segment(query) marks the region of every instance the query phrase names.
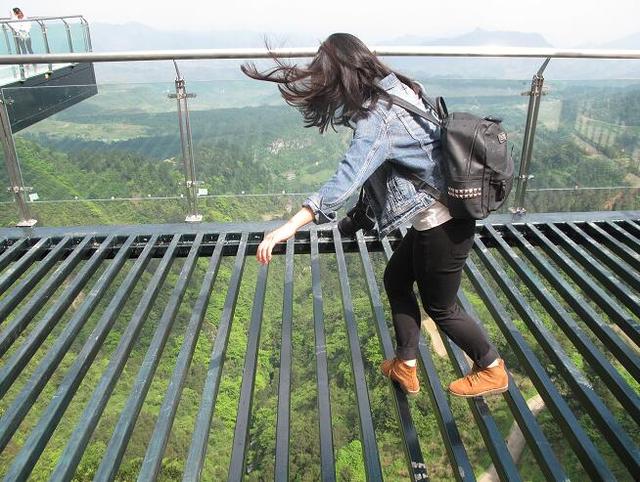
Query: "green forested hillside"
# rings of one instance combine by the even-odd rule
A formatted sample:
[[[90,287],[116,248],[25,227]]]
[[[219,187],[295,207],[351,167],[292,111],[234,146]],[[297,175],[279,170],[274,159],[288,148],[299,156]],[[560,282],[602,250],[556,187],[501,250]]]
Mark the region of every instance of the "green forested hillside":
[[[104,111],[88,102],[15,136],[26,185],[32,186],[42,201],[29,204],[42,226],[183,222],[187,202],[179,198],[184,180],[175,113],[139,110],[130,112]],[[323,136],[302,127],[298,113],[281,105],[197,110],[191,114],[198,177],[211,194],[273,193],[265,197],[204,197],[199,199],[205,221],[243,221],[284,218],[296,209],[305,196],[285,194],[315,190],[329,177],[349,142],[350,133],[346,128]],[[594,93],[593,87],[558,86],[543,102],[532,168],[531,188],[563,188],[635,185],[640,174],[637,109],[640,89],[620,88],[607,101],[587,103]],[[320,478],[313,324],[309,255],[298,255],[295,262],[291,446],[290,480],[314,481]],[[321,261],[337,476],[340,481],[365,481],[351,366],[334,254],[322,254]],[[270,267],[260,347],[246,480],[271,480],[273,474],[284,262],[277,255]],[[223,376],[211,430],[203,480],[225,480],[230,456],[258,265],[253,259],[247,259],[224,365]],[[383,357],[371,318],[371,308],[358,255],[347,255],[354,305],[383,470],[387,481],[407,479],[401,438],[391,407],[389,386],[376,369]],[[218,274],[163,463],[161,480],[180,480],[233,265],[233,258],[225,258]],[[208,260],[200,259],[171,333],[116,480],[135,481],[168,384]],[[127,397],[183,262],[183,258],[176,260],[133,349],[128,362],[80,464],[76,481],[92,480]],[[31,476],[33,480],[47,480],[118,343],[159,261],[153,260],[138,283]],[[450,109],[489,113],[503,117],[518,158],[527,100],[517,95],[523,82],[506,85],[490,81],[461,81],[456,88],[443,80],[439,85],[450,97]],[[638,191],[604,191],[530,193],[533,210],[639,209]],[[432,480],[454,479],[427,394],[411,402],[412,412]],[[24,442],[105,307],[103,302],[92,316],[6,450],[0,454],[0,478]],[[528,295],[546,327],[557,336],[565,350],[631,435],[637,427],[545,311]],[[466,402],[453,398],[450,402],[477,475],[484,473],[492,462]],[[465,281],[464,288],[527,399],[537,393],[476,293]],[[544,410],[538,419],[572,481],[586,476],[550,414]],[[0,401],[0,415],[4,413],[101,272],[97,273],[38,351],[10,392]],[[630,480],[628,474],[556,372],[552,376],[620,480]],[[487,400],[502,434],[507,437],[514,420],[503,398]],[[439,351],[434,336],[433,361],[444,384],[456,377],[450,359]],[[545,480],[527,448],[518,464],[525,481]],[[17,219],[11,203],[5,203],[0,210],[0,224],[9,227]],[[542,361],[549,361],[515,313],[510,313]],[[385,262],[380,253],[373,256],[379,291]],[[104,299],[110,299],[127,272],[125,268],[113,283]],[[14,344],[4,360],[11,356],[30,333],[31,325]],[[640,386],[607,354],[637,393]],[[176,196],[176,199],[144,200],[149,196]],[[510,270],[515,286],[528,293]],[[54,295],[38,316],[55,303]],[[386,320],[391,320],[385,298]]]

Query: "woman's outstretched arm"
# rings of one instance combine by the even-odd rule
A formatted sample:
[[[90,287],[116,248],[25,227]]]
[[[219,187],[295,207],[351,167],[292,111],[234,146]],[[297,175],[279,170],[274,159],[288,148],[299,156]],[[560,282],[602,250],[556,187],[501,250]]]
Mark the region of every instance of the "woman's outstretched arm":
[[[291,238],[299,228],[311,222],[314,218],[313,212],[308,207],[303,207],[291,218],[283,225],[266,235],[258,247],[256,254],[256,259],[262,264],[268,263],[272,257],[272,250],[277,243]]]

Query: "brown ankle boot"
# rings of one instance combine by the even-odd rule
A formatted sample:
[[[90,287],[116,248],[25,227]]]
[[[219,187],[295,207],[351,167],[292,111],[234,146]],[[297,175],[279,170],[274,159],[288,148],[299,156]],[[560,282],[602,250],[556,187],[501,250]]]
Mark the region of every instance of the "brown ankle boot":
[[[449,385],[449,392],[457,396],[464,397],[470,397],[490,395],[502,393],[508,390],[508,375],[502,359],[500,359],[496,367],[481,369],[474,369],[466,376],[456,380]]]
[[[415,395],[420,392],[419,382],[417,376],[417,365],[412,367],[406,365],[403,361],[396,358],[383,361],[380,367],[381,371],[384,375],[392,380],[396,381],[407,395]]]

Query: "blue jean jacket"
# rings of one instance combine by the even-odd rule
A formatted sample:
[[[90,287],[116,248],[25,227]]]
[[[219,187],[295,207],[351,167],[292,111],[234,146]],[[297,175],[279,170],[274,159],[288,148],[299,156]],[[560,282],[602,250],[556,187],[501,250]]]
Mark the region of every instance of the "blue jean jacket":
[[[395,105],[390,106],[381,99],[366,117],[350,123],[355,132],[349,147],[333,176],[315,193],[309,196],[302,204],[313,211],[315,224],[336,221],[336,211],[364,184],[364,199],[372,209],[377,221],[379,234],[383,237],[409,220],[420,211],[431,206],[436,201],[431,195],[416,186],[423,181],[443,192],[445,188],[445,179],[441,167],[440,130],[438,126]],[[423,109],[428,108],[414,95],[412,90],[391,73],[378,82],[382,88],[417,105]]]

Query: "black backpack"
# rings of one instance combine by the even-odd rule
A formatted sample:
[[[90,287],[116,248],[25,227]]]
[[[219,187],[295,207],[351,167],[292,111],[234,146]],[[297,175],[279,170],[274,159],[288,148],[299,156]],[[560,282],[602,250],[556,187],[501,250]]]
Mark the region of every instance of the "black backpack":
[[[507,149],[507,133],[500,127],[501,120],[491,117],[481,118],[470,113],[456,112],[449,114],[443,99],[439,97],[432,102],[424,97],[421,98],[441,119],[436,118],[432,113],[421,109],[396,95],[391,95],[395,104],[438,125],[441,129],[441,141],[444,158],[444,171],[447,187],[446,195],[423,182],[420,186],[448,207],[451,216],[455,218],[483,219],[502,206],[512,188],[514,169],[513,160]]]

